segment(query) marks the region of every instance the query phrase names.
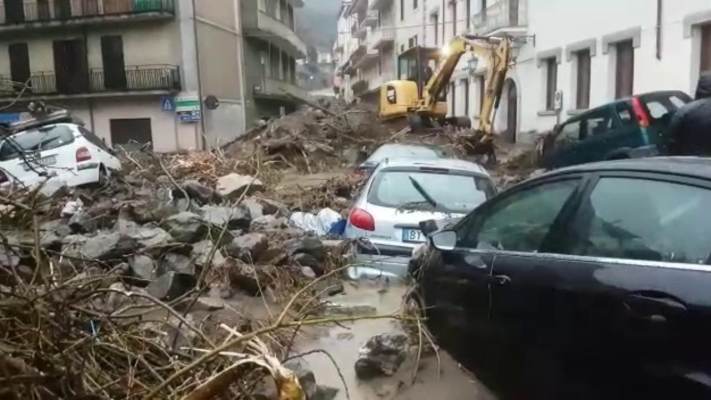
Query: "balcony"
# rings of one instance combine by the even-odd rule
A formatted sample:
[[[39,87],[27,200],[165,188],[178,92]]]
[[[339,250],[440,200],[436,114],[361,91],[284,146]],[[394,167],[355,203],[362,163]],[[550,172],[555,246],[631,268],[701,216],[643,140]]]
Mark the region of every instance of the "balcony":
[[[373,50],[379,50],[390,47],[394,44],[395,38],[395,30],[390,27],[383,27],[376,30],[371,31],[371,33],[368,37],[369,48]]]
[[[289,25],[288,21],[283,21],[276,18],[263,11],[255,9],[256,14],[253,19],[247,15],[243,15],[242,22],[246,35],[267,40],[291,54],[296,58],[301,58],[305,56],[307,51],[307,46]]]
[[[393,0],[372,0],[370,3],[370,9],[375,10],[381,11],[386,9],[392,6],[393,4]]]
[[[308,94],[306,90],[288,81],[267,78],[263,78],[261,82],[253,86],[253,95],[258,98],[281,99],[293,100],[294,97],[302,99],[308,98]]]
[[[22,1],[0,3],[0,32],[12,32],[30,29],[60,27],[68,25],[90,25],[104,23],[145,20],[170,19],[174,18],[174,0],[37,0],[21,2]]]
[[[353,68],[360,68],[364,67],[368,65],[372,62],[378,59],[379,55],[378,51],[369,50],[365,45],[361,45],[354,52],[351,56],[350,59]]]
[[[515,36],[526,33],[525,27],[527,26],[527,0],[500,0],[474,16],[472,20],[475,34],[484,35],[495,33],[501,33]]]
[[[372,10],[370,10],[366,12],[365,16],[361,22],[360,21],[360,26],[361,28],[365,27],[369,27],[373,28],[373,27],[377,26],[378,20],[379,20],[379,16],[378,11]]]
[[[99,68],[91,69],[86,75],[69,73],[63,77],[58,77],[57,72],[36,72],[31,75],[24,97],[30,98],[71,96],[76,97],[99,97],[130,94],[167,94],[180,91],[181,87],[179,67],[170,65],[126,66],[122,74],[120,70],[109,72]],[[7,77],[0,77],[0,97],[15,97],[21,90],[17,83],[13,85]]]

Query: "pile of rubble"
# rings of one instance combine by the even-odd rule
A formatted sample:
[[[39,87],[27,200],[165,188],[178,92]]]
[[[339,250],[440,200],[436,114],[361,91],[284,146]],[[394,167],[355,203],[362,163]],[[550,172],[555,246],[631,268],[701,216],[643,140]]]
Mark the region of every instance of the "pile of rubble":
[[[255,379],[228,354],[216,353],[184,376],[184,367],[230,338],[237,340],[244,334],[205,320],[197,320],[200,311],[228,309],[234,295],[262,297],[266,303],[282,304],[311,282],[321,283],[301,295],[320,297],[336,293],[327,276],[342,266],[344,248],[288,225],[289,207],[269,197],[266,183],[247,173],[253,169],[249,162],[229,160],[216,153],[197,153],[177,155],[125,154],[124,172],[102,188],[70,188],[49,183],[41,187],[0,194],[0,369],[7,385],[0,390],[0,398],[72,398],[95,395],[105,398],[143,398],[151,392],[159,398],[176,398],[198,392],[227,370],[239,375],[219,391],[232,399],[247,395],[244,382]],[[259,366],[266,362],[271,376],[287,379],[290,375],[269,348],[247,339],[233,351],[256,359]],[[257,329],[268,322],[248,321],[239,331]],[[314,299],[296,301],[300,306]],[[281,343],[278,334],[273,343]]]

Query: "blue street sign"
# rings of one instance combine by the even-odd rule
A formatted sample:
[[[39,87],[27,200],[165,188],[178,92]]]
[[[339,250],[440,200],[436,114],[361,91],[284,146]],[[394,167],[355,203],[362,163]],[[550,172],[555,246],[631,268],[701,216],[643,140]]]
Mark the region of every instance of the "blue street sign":
[[[180,121],[183,122],[199,122],[201,118],[201,114],[199,110],[195,111],[189,111],[179,112],[177,113]]]
[[[171,96],[161,96],[160,100],[161,104],[161,107],[163,111],[174,111],[175,109],[175,102],[173,97]]]

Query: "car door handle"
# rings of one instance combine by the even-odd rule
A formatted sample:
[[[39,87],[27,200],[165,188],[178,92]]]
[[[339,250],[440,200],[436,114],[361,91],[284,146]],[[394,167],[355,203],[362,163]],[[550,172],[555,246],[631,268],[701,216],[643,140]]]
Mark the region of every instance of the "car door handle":
[[[483,270],[484,269],[488,269],[488,265],[485,261],[480,255],[476,254],[469,254],[464,257],[464,259],[465,263],[469,266],[479,269]]]
[[[502,286],[503,286],[507,285],[511,283],[511,279],[509,276],[505,275],[494,275],[489,277],[489,282],[495,285]]]
[[[627,309],[634,317],[650,321],[656,323],[662,323],[667,322],[667,317],[670,316],[682,314],[687,311],[687,307],[680,301],[667,295],[655,293],[634,293],[626,296],[625,305]]]

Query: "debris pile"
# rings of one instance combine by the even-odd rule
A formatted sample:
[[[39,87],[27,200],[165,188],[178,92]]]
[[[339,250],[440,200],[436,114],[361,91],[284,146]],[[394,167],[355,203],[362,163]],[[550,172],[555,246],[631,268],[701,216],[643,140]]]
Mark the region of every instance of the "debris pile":
[[[379,122],[372,110],[363,104],[346,108],[320,109],[305,107],[253,130],[223,148],[225,154],[234,159],[257,159],[261,164],[274,165],[311,173],[325,170],[334,167],[352,166],[360,158],[365,157],[380,144],[388,141],[392,134],[386,126]]]
[[[279,201],[269,198],[266,182],[273,181],[268,171],[256,178],[252,161],[228,160],[218,153],[194,153],[176,155],[124,154],[124,172],[100,188],[39,187],[0,194],[0,377],[6,382],[0,390],[0,398],[46,399],[53,398],[177,398],[206,399],[217,393],[231,399],[249,395],[255,379],[261,379],[265,370],[275,379],[282,400],[302,399],[298,380],[271,350],[284,341],[276,331],[306,322],[307,312],[318,305],[326,292],[320,286],[301,292],[313,282],[326,283],[342,265],[341,247],[326,245],[320,238],[288,226],[289,208]],[[269,325],[270,320],[249,320],[236,328],[199,318],[200,311],[221,310],[234,295],[262,297],[267,304],[282,304],[287,301],[299,311],[281,316],[272,325],[270,348],[248,333]]]

